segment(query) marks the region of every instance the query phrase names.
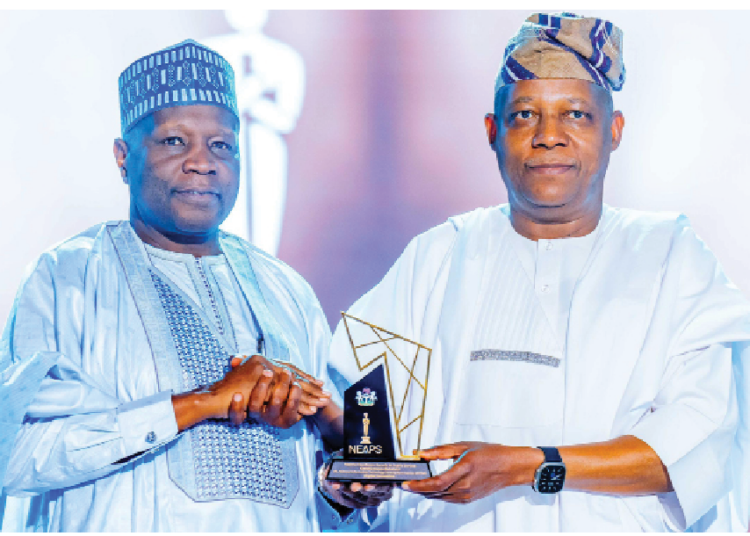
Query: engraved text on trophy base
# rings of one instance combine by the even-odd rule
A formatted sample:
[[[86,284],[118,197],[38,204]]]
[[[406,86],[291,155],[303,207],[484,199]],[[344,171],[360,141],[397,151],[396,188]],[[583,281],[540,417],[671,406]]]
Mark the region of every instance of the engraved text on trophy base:
[[[327,478],[337,481],[365,481],[388,482],[398,482],[408,480],[420,480],[432,476],[427,462],[409,462],[397,461],[391,462],[369,461],[351,461],[338,459],[334,461]]]

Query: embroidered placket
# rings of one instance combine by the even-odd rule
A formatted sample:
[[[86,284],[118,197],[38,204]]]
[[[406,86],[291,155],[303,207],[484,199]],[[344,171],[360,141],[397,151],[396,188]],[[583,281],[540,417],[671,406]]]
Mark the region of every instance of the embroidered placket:
[[[227,421],[207,420],[186,431],[192,442],[197,500],[215,500],[231,498],[247,498],[288,508],[295,495],[288,484],[297,472],[294,449],[283,448],[279,429],[258,421],[251,420],[239,426],[230,425]],[[151,269],[150,274],[165,313],[182,369],[184,384],[187,390],[219,381],[229,370],[229,354],[194,309]],[[219,321],[218,307],[213,311]]]
[[[198,272],[205,287],[208,294],[211,307],[216,323],[216,327],[222,335],[226,335],[226,333],[219,312],[215,297],[210,285],[202,264],[200,258],[195,257],[195,261]]]

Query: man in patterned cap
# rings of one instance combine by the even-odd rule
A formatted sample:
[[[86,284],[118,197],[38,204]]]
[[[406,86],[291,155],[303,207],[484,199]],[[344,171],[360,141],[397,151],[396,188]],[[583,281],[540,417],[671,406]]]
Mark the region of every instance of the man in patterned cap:
[[[122,138],[115,141],[114,153],[122,178],[130,190],[130,220],[100,224],[42,254],[23,281],[0,346],[0,407],[0,480],[4,494],[32,497],[21,503],[2,495],[4,528],[62,531],[307,531],[319,529],[318,507],[328,526],[343,522],[340,514],[315,490],[315,453],[322,435],[332,443],[340,442],[339,409],[323,389],[330,329],[310,286],[292,269],[241,240],[217,229],[233,207],[238,189],[239,165],[237,142],[239,125],[232,69],[220,55],[194,41],[187,41],[135,61],[120,77]],[[364,493],[350,492],[343,505],[355,507],[373,503]],[[11,505],[18,516],[14,527],[8,518]]]
[[[530,16],[507,47],[495,84],[494,113],[484,117],[488,138],[508,192],[508,204],[459,215],[415,238],[381,282],[354,305],[348,313],[433,348],[422,443],[436,446],[420,453],[448,470],[428,480],[407,482],[381,510],[394,531],[628,531],[703,528],[720,519],[729,528],[729,510],[716,506],[731,486],[731,450],[737,424],[737,405],[732,364],[733,345],[750,339],[749,307],[683,215],[618,209],[603,204],[603,184],[611,153],[619,147],[624,125],[623,113],[614,110],[611,94],[623,86],[622,32],[608,21],[566,14]],[[339,373],[350,379],[357,376],[344,327],[340,324],[333,338],[330,359]]]

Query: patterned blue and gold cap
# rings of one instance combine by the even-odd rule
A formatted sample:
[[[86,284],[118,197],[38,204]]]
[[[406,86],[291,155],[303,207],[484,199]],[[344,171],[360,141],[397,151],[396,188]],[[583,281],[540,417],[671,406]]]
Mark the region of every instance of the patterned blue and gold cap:
[[[549,14],[537,13],[528,17],[517,34],[509,42],[505,50],[504,57],[496,78],[495,93],[502,87],[520,80],[555,78],[569,78],[586,80],[612,91],[619,91],[625,82],[625,69],[622,54],[622,31],[610,22],[602,19],[583,17],[570,13]]]
[[[227,109],[239,119],[234,80],[234,72],[230,64],[219,54],[207,47],[193,40],[187,40],[154,53],[140,58],[123,71],[119,78],[119,86],[122,135],[124,135],[142,118],[155,111],[169,107],[200,104],[216,105]]]

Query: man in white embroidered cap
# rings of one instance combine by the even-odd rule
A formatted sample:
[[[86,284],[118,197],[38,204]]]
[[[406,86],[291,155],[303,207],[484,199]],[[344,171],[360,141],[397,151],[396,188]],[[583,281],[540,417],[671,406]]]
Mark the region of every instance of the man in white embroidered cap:
[[[732,451],[738,417],[732,349],[750,338],[749,306],[683,215],[619,209],[603,204],[603,186],[609,160],[621,141],[625,118],[613,108],[612,91],[620,90],[625,79],[621,31],[608,21],[566,14],[534,14],[509,43],[495,83],[494,112],[485,117],[488,140],[508,192],[509,203],[459,215],[415,238],[381,282],[351,307],[349,313],[433,349],[422,437],[422,457],[435,462],[438,475],[426,480],[406,482],[379,511],[393,531],[655,531],[712,528],[747,528],[747,506],[736,500],[732,512],[727,497],[738,462]],[[345,328],[340,324],[333,337],[330,360],[345,378],[358,377]],[[409,374],[396,366],[390,374]]]
[[[316,450],[325,438],[333,447],[341,443],[340,410],[326,390],[325,362],[331,333],[311,287],[288,266],[218,228],[234,205],[239,183],[238,122],[232,68],[220,55],[194,41],[187,41],[137,60],[119,76],[122,137],[114,142],[115,160],[130,193],[130,220],[97,225],[42,254],[23,281],[0,347],[0,405],[3,411],[0,433],[0,482],[3,488],[3,529],[66,531],[309,531],[355,519],[355,509],[388,497],[388,489],[349,490],[339,505],[317,493],[315,485]]]

